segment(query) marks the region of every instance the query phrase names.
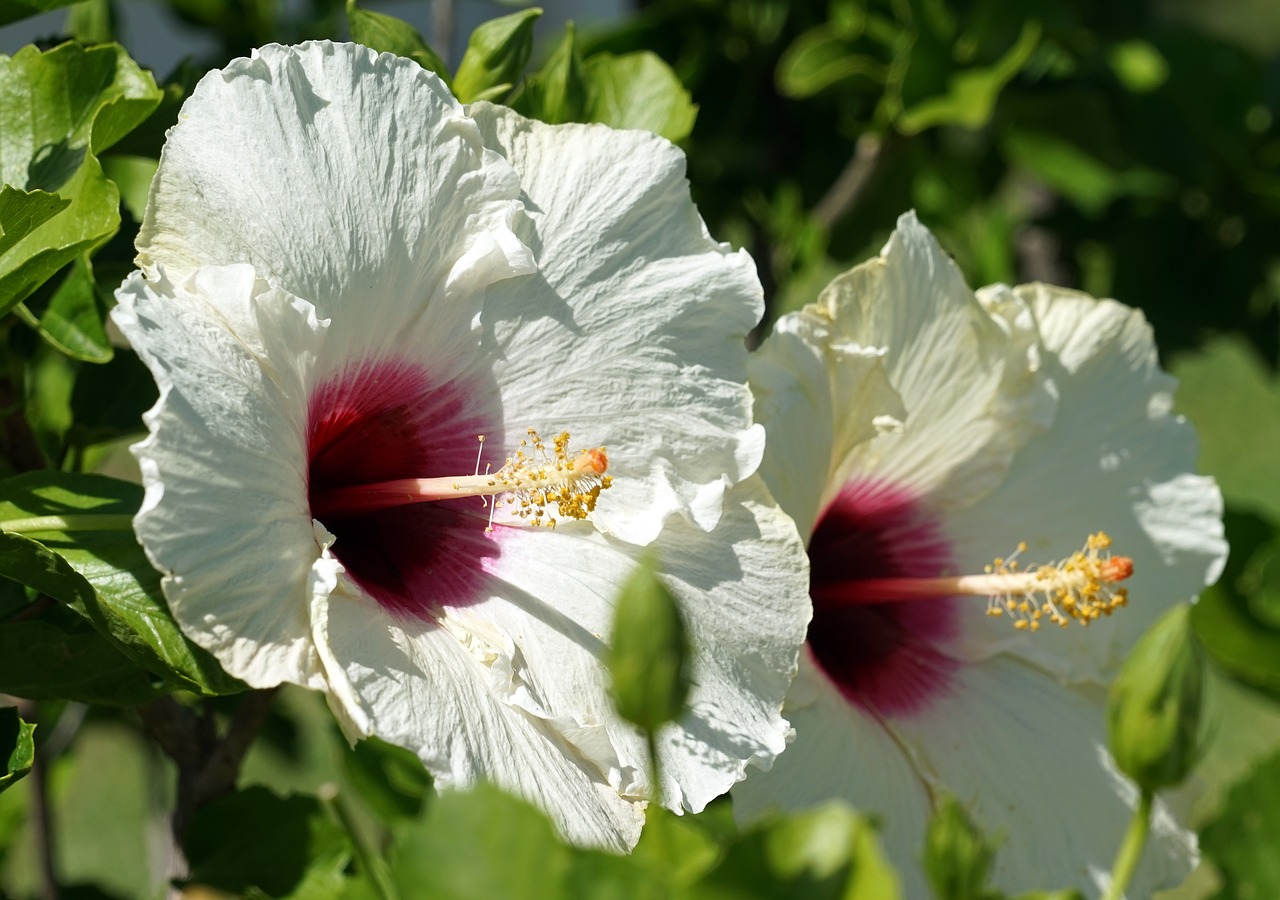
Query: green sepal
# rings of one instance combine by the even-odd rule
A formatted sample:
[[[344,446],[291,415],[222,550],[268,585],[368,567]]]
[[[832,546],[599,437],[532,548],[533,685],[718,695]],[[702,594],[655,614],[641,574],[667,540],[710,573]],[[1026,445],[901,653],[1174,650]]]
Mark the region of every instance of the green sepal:
[[[405,21],[389,15],[359,8],[353,0],[347,0],[346,9],[351,39],[376,51],[389,53],[414,60],[425,69],[448,81],[447,67],[441,58],[426,42],[418,31]]]
[[[458,99],[465,103],[486,99],[496,99],[492,93],[501,86],[503,94],[517,82],[532,52],[534,21],[543,14],[540,8],[532,7],[527,9],[483,23],[473,31],[452,83],[453,90]]]
[[[33,766],[35,755],[34,732],[36,725],[22,721],[16,707],[0,708],[0,756],[6,756],[6,771],[0,774],[0,793],[6,790],[26,775]]]

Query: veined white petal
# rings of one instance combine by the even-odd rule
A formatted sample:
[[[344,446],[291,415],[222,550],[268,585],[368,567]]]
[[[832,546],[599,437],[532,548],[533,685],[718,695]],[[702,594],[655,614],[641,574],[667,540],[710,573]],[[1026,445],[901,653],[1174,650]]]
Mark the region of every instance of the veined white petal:
[[[478,130],[440,80],[408,60],[356,45],[319,42],[294,47],[268,46],[204,76],[167,138],[138,240],[139,264],[150,272],[159,264],[178,274],[202,266],[250,262],[266,280],[314,304],[322,319],[343,308],[329,336],[341,358],[361,358],[424,345],[445,358],[476,348],[472,330],[484,286],[535,269],[530,255],[510,230],[520,188],[509,164],[483,147]]]
[[[654,134],[580,125],[550,126],[527,119],[506,108],[477,103],[471,110],[484,131],[486,144],[507,158],[519,174],[528,213],[517,233],[537,254],[540,272],[529,278],[490,287],[484,313],[495,352],[509,432],[519,434],[532,425],[546,434],[568,429],[583,445],[606,445],[616,485],[593,517],[599,528],[641,545],[654,539],[665,517],[678,512],[707,531],[716,525],[725,489],[754,472],[763,451],[763,431],[751,427],[751,396],[746,386],[744,337],[762,315],[761,289],[750,257],[711,240],[690,198],[682,152]]]
[[[979,666],[965,667],[949,700],[916,717],[893,721],[891,729],[920,755],[920,771],[936,773],[939,785],[955,795],[989,836],[1005,836],[994,866],[994,885],[1008,893],[1048,888],[1077,887],[1094,898],[1100,893],[1136,804],[1136,790],[1111,767],[1105,740],[1105,692],[1067,689],[1034,667],[1008,657],[997,657]],[[1194,835],[1177,825],[1158,803],[1151,835],[1128,895],[1148,898],[1156,889],[1177,884],[1197,861]],[[886,840],[886,851],[896,863],[918,853],[919,839],[908,847]]]
[[[1003,484],[980,504],[951,513],[944,522],[958,568],[975,571],[1025,540],[1029,548],[1022,558],[1030,563],[1061,559],[1080,547],[1088,534],[1102,530],[1113,538],[1112,552],[1134,559],[1134,574],[1125,584],[1131,597],[1128,607],[1083,629],[1047,627],[1033,636],[1015,634],[1004,619],[974,615],[963,652],[977,657],[1003,649],[1032,660],[1065,681],[1107,681],[1135,639],[1171,604],[1193,597],[1219,575],[1227,550],[1223,536],[1221,495],[1212,479],[1194,475],[1197,442],[1190,426],[1171,412],[1174,380],[1159,369],[1150,329],[1141,313],[1114,302],[1043,285],[1027,285],[1012,291],[1033,307],[1046,344],[1043,370],[1060,397],[1053,429],[1029,442],[1016,457]],[[1009,290],[992,287],[988,296]]]
[[[902,216],[882,255],[833,280],[817,301],[837,326],[839,338],[864,347],[886,347],[885,365],[888,378],[906,409],[905,428],[856,446],[845,463],[847,471],[877,478],[919,496],[928,495],[931,508],[943,510],[971,504],[999,484],[1012,456],[1029,438],[1047,428],[1052,419],[1054,402],[1038,373],[1038,340],[1032,315],[1019,301],[997,305],[980,303],[951,260],[911,212]]]
[[[173,614],[186,633],[215,654],[230,673],[259,688],[287,681],[316,689],[325,685],[310,637],[306,580],[319,553],[306,504],[305,391],[300,373],[324,341],[324,330],[310,306],[255,278],[249,266],[195,270],[184,283],[173,283],[162,270],[153,284],[135,272],[120,289],[113,317],[157,379],[161,397],[146,418],[152,434],[134,447],[147,491],[134,527],[153,564],[164,574],[163,588]]]

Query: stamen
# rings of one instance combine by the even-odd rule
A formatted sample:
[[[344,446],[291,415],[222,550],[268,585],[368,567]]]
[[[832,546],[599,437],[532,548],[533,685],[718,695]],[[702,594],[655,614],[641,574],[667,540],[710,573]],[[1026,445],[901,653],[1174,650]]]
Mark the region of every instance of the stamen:
[[[560,517],[583,519],[594,510],[600,492],[611,487],[606,450],[600,446],[573,454],[569,447],[570,434],[564,431],[553,440],[550,450],[535,429],[529,428],[528,437],[497,472],[479,474],[479,452],[475,475],[450,477],[407,478],[369,484],[342,486],[311,495],[311,514],[316,518],[341,516],[414,503],[456,499],[469,496],[494,497],[487,530],[491,530],[494,508],[504,505],[514,507],[512,514],[532,525],[555,528],[557,519],[546,511],[552,505]],[[484,439],[479,435],[482,452]]]
[[[1028,567],[1021,571],[1018,556],[1028,548],[1024,542],[1007,558],[996,558],[983,574],[926,578],[878,578],[816,584],[811,591],[814,603],[829,608],[966,595],[987,596],[987,615],[1010,615],[1015,629],[1037,631],[1043,618],[1064,628],[1073,620],[1084,626],[1128,603],[1128,589],[1114,586],[1133,575],[1132,558],[1110,555],[1111,538],[1101,531],[1090,535],[1083,548],[1064,560]]]

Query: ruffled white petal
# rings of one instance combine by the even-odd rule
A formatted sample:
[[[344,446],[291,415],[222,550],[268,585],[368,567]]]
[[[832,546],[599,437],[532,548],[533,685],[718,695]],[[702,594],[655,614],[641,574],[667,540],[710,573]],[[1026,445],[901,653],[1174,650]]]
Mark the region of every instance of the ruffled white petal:
[[[1119,776],[1110,763],[1105,740],[1105,692],[1069,690],[1034,668],[1011,658],[996,658],[983,665],[967,667],[957,679],[949,700],[918,716],[891,722],[890,729],[918,753],[917,770],[958,798],[988,835],[1005,837],[995,864],[995,886],[1009,893],[1048,888],[1076,887],[1093,897],[1100,893],[1136,803],[1136,790]],[[1147,898],[1158,888],[1171,886],[1183,879],[1196,860],[1194,836],[1174,823],[1163,807],[1157,806],[1151,836],[1128,895]],[[919,843],[900,845],[890,838],[885,847],[892,860],[903,865],[918,852]]]
[[[1134,558],[1134,575],[1127,582],[1131,605],[1087,628],[1047,628],[1032,636],[1016,635],[1005,620],[973,616],[962,653],[977,657],[1000,650],[1015,652],[1068,681],[1107,681],[1133,641],[1171,604],[1190,598],[1218,577],[1225,558],[1221,496],[1213,480],[1193,474],[1197,450],[1192,427],[1171,412],[1174,380],[1159,369],[1149,326],[1139,311],[1062,289],[1030,284],[1012,291],[1034,309],[1046,345],[1042,369],[1060,398],[1052,430],[1028,443],[1014,461],[1003,484],[980,504],[948,514],[944,523],[958,567],[972,572],[1026,540],[1030,548],[1023,559],[1042,562],[1062,558],[1080,547],[1089,533],[1103,530],[1114,539],[1113,552]],[[1008,288],[987,288],[987,298],[1011,293]]]
[[[886,348],[885,365],[889,381],[907,410],[904,430],[885,434],[854,448],[845,463],[846,471],[885,480],[918,496],[928,495],[930,507],[942,510],[973,503],[999,483],[1013,454],[1033,435],[1046,429],[1053,416],[1053,400],[1038,374],[1039,350],[1034,320],[1022,302],[980,303],[931,234],[909,212],[901,218],[882,255],[833,280],[817,301],[836,327],[827,341]]]
[[[755,415],[768,434],[761,473],[781,505],[795,520],[803,536],[808,537],[823,507],[853,473],[850,465],[859,461],[853,449],[881,433],[900,431],[905,413],[901,399],[888,382],[883,363],[885,349],[854,344],[839,339],[840,328],[828,307],[813,305],[779,319],[772,334],[753,355],[749,363],[750,381],[756,398]]]
[[[271,45],[206,76],[196,88],[167,139],[138,241],[139,264],[150,273],[159,264],[178,274],[205,265],[251,263],[266,280],[314,304],[322,319],[342,308],[331,333],[335,362],[425,346],[444,359],[476,349],[472,331],[483,287],[497,280],[534,270],[530,254],[510,230],[520,188],[509,165],[485,149],[476,128],[440,80],[412,62],[355,45],[321,42],[292,47]]]
[[[264,687],[287,681],[314,688],[325,687],[310,635],[306,584],[319,552],[306,503],[305,388],[297,367],[306,367],[324,341],[324,328],[309,305],[261,282],[248,265],[198,270],[176,285],[161,271],[153,284],[135,272],[120,289],[114,319],[150,368],[160,388],[160,399],[145,418],[152,434],[134,447],[147,492],[134,526],[153,564],[164,574],[163,589],[175,618],[189,636],[216,654],[225,669],[253,686]]]
[[[795,741],[767,772],[749,771],[746,779],[732,789],[734,811],[739,821],[750,822],[773,810],[790,811],[816,806],[832,799],[842,799],[875,817],[882,841],[902,879],[904,898],[930,897],[918,859],[932,807],[931,785],[919,775],[901,746],[877,721],[850,705],[826,677],[809,654],[804,651],[785,709],[795,731]]]
[[[682,152],[650,133],[579,125],[551,126],[529,120],[505,108],[479,104],[471,108],[484,133],[486,144],[511,162],[520,178],[527,214],[517,233],[535,251],[540,272],[530,278],[497,284],[489,289],[484,312],[511,435],[533,426],[546,434],[568,429],[582,445],[606,445],[616,479],[594,520],[600,529],[634,543],[649,543],[668,516],[678,512],[704,529],[715,527],[725,489],[756,471],[763,449],[763,430],[751,427],[751,395],[746,386],[744,337],[762,315],[761,290],[750,257],[711,240],[690,199]]]
[[[323,658],[333,685],[351,684],[356,710],[338,709],[356,734],[368,731],[415,748],[444,785],[465,785],[483,777],[542,804],[567,838],[621,848],[635,840],[635,810],[617,806],[618,797],[634,806],[654,795],[643,736],[614,713],[603,663],[617,593],[638,563],[639,548],[571,523],[558,529],[501,529],[484,602],[444,609],[430,628],[386,621],[349,582],[332,601]],[[802,543],[792,524],[753,477],[730,492],[714,536],[680,520],[671,522],[654,545],[668,582],[681,604],[695,649],[693,687],[686,713],[658,738],[663,802],[676,810],[698,811],[740,779],[750,761],[767,766],[784,749],[790,729],[780,712],[809,615]],[[483,748],[475,728],[441,723],[440,712],[412,699],[439,691],[432,707],[460,707],[456,715],[478,717],[487,729],[517,733],[522,746],[539,745],[533,757]],[[572,772],[549,787],[527,770],[547,757],[543,743],[560,755],[559,768]],[[432,673],[465,659],[473,668],[434,678]],[[344,622],[351,605],[367,623],[353,631]],[[465,675],[468,685],[452,686],[448,679]],[[392,664],[406,653],[414,664]]]

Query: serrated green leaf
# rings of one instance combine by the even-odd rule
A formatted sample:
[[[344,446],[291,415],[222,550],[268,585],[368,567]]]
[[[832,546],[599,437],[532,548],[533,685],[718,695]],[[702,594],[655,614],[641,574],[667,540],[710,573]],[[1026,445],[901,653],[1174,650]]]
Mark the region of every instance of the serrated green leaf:
[[[70,200],[57,194],[39,190],[25,192],[6,184],[0,190],[0,260],[20,240],[70,205]]]
[[[499,87],[507,89],[518,80],[532,52],[534,22],[543,13],[539,7],[530,8],[483,23],[473,31],[452,83],[455,95],[464,103],[493,98],[491,93]]]
[[[28,773],[33,765],[35,756],[34,732],[36,725],[24,722],[15,707],[0,708],[0,756],[7,758],[5,772],[0,774],[0,792],[6,790]]]
[[[282,798],[264,787],[251,787],[209,803],[195,814],[184,835],[183,846],[191,870],[187,881],[241,894],[274,897],[315,897],[314,887],[329,885],[342,872],[352,855],[348,838],[315,798],[295,795]]]
[[[0,314],[8,310],[69,262],[113,235],[119,226],[119,195],[113,183],[106,177],[96,157],[144,120],[157,106],[162,96],[150,75],[139,68],[121,47],[111,44],[85,48],[70,42],[43,53],[27,46],[11,58],[0,56],[0,182],[25,191],[40,190],[57,194],[70,201],[68,207],[21,238],[0,257]]]
[[[448,82],[448,71],[443,61],[410,24],[393,16],[359,8],[353,0],[348,0],[346,8],[351,40],[379,52],[386,52],[411,59]]]
[[[124,655],[115,645],[70,611],[63,611],[70,621],[56,621],[56,616],[0,624],[0,692],[36,700],[70,700],[93,704],[132,706],[154,699],[169,689],[160,679]]]
[[[952,125],[973,129],[983,127],[990,119],[1000,92],[1028,63],[1040,41],[1041,25],[1033,20],[1025,23],[1016,43],[999,61],[988,67],[961,70],[950,77],[945,93],[922,100],[903,110],[897,118],[897,128],[909,136],[939,125]]]
[[[647,130],[658,134],[672,141],[682,140],[691,133],[697,116],[697,106],[669,66],[655,54],[645,51],[621,55],[597,54],[586,61],[586,72],[591,96],[587,120],[607,124],[614,127]]]
[[[1199,848],[1216,866],[1224,884],[1214,900],[1255,900],[1259,898],[1280,896],[1280,855],[1276,851],[1276,837],[1280,832],[1280,754],[1262,762],[1246,777],[1237,782],[1229,791],[1216,817],[1200,830]]]
[[[585,121],[590,100],[588,83],[583,58],[577,46],[574,24],[570,21],[565,28],[565,32],[542,67],[525,82],[523,91],[512,104],[521,113],[551,124]]]
[[[0,25],[6,24],[43,13],[78,2],[78,0],[3,0],[0,4]]]
[[[38,318],[23,303],[18,306],[19,316],[25,320],[54,348],[75,359],[92,363],[106,363],[112,358],[114,351],[107,336],[105,327],[106,301],[101,295],[89,262],[81,255],[73,264]]]
[[[2,574],[37,588],[75,608],[131,658],[149,670],[186,689],[203,694],[233,693],[246,689],[243,684],[225,673],[209,653],[189,641],[181,632],[164,604],[159,575],[147,560],[132,531],[131,521],[142,500],[142,487],[102,476],[47,472],[33,472],[0,481],[0,524],[11,546],[21,550],[23,540],[31,557],[21,569],[16,562]],[[38,550],[52,551],[80,581],[59,568],[45,575]]]

